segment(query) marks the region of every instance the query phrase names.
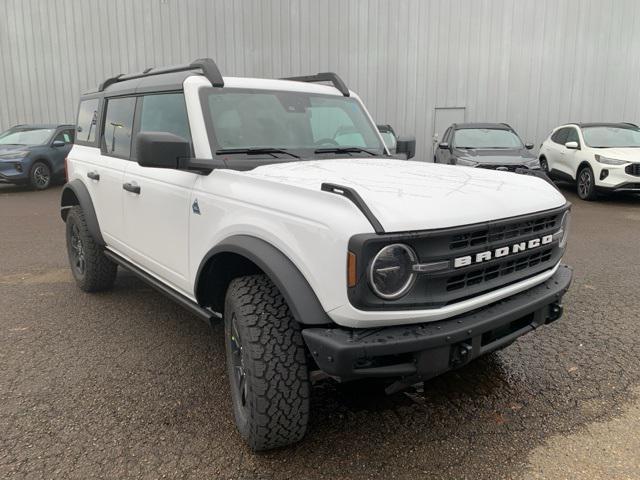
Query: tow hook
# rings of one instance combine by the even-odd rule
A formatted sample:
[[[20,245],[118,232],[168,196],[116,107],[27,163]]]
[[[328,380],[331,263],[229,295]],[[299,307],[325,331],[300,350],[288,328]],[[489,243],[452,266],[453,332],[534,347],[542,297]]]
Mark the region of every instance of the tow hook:
[[[546,323],[547,324],[551,323],[555,321],[561,317],[563,313],[563,306],[558,303],[554,303],[549,306],[549,312]]]
[[[452,367],[457,367],[462,365],[468,362],[471,358],[472,346],[465,342],[463,342],[456,345],[454,345],[451,351],[450,363]]]

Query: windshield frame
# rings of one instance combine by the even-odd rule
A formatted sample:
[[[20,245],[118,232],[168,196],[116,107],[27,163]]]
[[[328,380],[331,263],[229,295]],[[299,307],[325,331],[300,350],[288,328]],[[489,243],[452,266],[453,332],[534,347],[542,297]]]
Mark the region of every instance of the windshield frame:
[[[524,149],[525,147],[524,143],[517,133],[513,130],[508,128],[478,127],[473,127],[469,128],[463,128],[455,129],[453,133],[452,140],[452,147],[454,148],[466,150],[510,150],[508,149],[519,150]],[[456,145],[456,133],[463,130],[490,130],[503,131],[511,133],[519,142],[519,146],[501,147],[465,147]]]
[[[209,94],[221,90],[214,87],[201,87],[198,93],[211,153],[213,158],[230,155],[226,153],[216,153],[226,148],[219,144],[216,138],[212,113],[210,109],[208,100]],[[298,156],[299,158],[290,157],[284,154],[280,158],[275,158],[270,154],[265,154],[264,157],[280,162],[287,161],[318,160],[336,158],[341,156],[348,157],[354,156],[354,153],[337,154],[333,153],[315,153],[315,150],[323,148],[322,146],[315,146],[307,148],[291,148],[275,145],[267,145],[256,148],[274,148],[286,150]],[[307,95],[331,98],[342,97],[337,95],[282,89],[270,89],[235,87],[223,87],[222,91],[227,91],[235,93],[297,93]],[[357,103],[363,115],[373,134],[379,142],[380,151],[379,158],[387,158],[391,156],[389,150],[379,132],[376,125],[361,100],[356,96],[350,96],[349,98]],[[262,155],[254,155],[238,154],[239,158],[262,158]],[[362,155],[371,158],[367,153]],[[362,147],[367,150],[371,147]],[[350,147],[339,145],[338,147]]]
[[[590,148],[640,148],[640,144],[635,146],[623,145],[613,145],[609,146],[595,145],[591,145],[587,140],[587,138],[584,133],[585,130],[593,129],[606,128],[613,128],[621,130],[627,130],[634,131],[640,133],[640,129],[629,127],[625,127],[617,125],[593,125],[591,126],[584,126],[580,127],[581,132],[580,133],[583,141],[586,146]]]
[[[24,127],[13,127],[0,133],[0,141],[11,134],[28,131],[36,131],[41,130],[50,131],[49,135],[43,142],[39,143],[30,144],[10,143],[0,143],[0,145],[13,145],[23,147],[32,147],[48,145],[52,140],[56,134],[57,128],[51,127],[30,127],[26,126]]]

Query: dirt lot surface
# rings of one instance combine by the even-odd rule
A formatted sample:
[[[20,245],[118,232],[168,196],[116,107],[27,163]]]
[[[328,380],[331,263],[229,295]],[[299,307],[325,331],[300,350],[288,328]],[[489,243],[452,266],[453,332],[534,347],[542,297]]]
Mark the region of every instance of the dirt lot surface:
[[[508,348],[427,383],[423,390],[387,396],[367,386],[340,387],[326,381],[314,386],[311,424],[305,441],[291,448],[260,455],[251,454],[238,437],[232,419],[220,327],[210,330],[193,316],[122,270],[113,292],[85,295],[76,288],[67,266],[63,225],[58,214],[59,188],[41,192],[0,185],[0,478],[232,478],[243,479],[386,478],[640,478],[640,198],[615,198],[586,204],[564,189],[574,206],[570,247],[564,260],[575,268],[574,284],[565,299],[565,318],[524,337]]]

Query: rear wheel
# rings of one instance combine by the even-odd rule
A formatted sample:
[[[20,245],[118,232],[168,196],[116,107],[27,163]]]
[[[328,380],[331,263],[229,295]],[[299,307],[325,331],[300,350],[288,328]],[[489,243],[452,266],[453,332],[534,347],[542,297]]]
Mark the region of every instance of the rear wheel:
[[[66,234],[68,255],[72,273],[80,289],[87,292],[93,292],[105,290],[111,288],[114,284],[117,272],[117,265],[109,260],[103,253],[102,248],[96,243],[88,229],[83,211],[80,206],[74,206],[69,212],[66,219]]]
[[[230,284],[226,294],[224,315],[227,368],[231,389],[233,409],[237,427],[241,435],[253,450],[258,451],[281,447],[301,440],[306,431],[309,413],[310,386],[304,345],[299,324],[294,320],[282,295],[266,275],[252,275],[234,279]]]
[[[545,157],[541,157],[539,160],[541,168],[544,172],[548,174],[549,172],[549,168],[547,160]]]
[[[37,190],[43,190],[49,187],[51,180],[51,171],[49,167],[46,163],[40,161],[36,161],[31,168],[29,180],[32,187]]]
[[[595,180],[593,170],[588,166],[583,166],[579,171],[577,177],[577,187],[576,187],[578,195],[581,199],[589,201],[595,200],[597,196],[596,191],[595,184]]]

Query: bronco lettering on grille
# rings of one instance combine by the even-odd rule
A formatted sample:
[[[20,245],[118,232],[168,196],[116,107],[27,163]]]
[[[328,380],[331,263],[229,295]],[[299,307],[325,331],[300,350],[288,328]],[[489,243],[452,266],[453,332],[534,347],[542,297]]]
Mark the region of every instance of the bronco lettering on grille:
[[[491,259],[505,257],[512,254],[518,253],[545,245],[550,244],[553,240],[553,235],[547,235],[540,238],[536,238],[511,245],[498,248],[494,250],[490,250],[477,253],[474,255],[463,256],[454,259],[454,268],[458,268],[491,260]]]

